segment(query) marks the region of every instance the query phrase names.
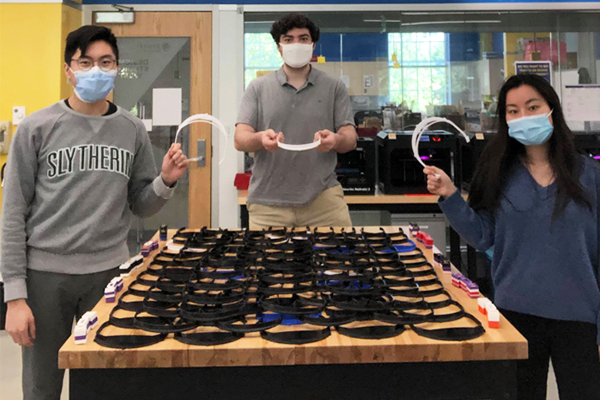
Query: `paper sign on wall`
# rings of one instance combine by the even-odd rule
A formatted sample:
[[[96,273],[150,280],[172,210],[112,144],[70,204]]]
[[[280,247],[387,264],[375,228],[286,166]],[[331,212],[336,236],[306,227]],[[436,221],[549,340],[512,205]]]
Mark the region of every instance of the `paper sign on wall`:
[[[346,87],[347,88],[351,87],[350,86],[350,77],[347,75],[342,75],[341,78],[342,81]]]
[[[584,84],[580,85],[566,85],[562,93],[563,102],[563,107],[566,120],[571,121],[600,121],[600,85],[594,84]]]
[[[538,75],[542,77],[552,84],[552,65],[550,61],[515,61],[515,66],[516,74],[525,73],[533,74]]]
[[[147,132],[151,132],[152,130],[153,123],[152,119],[142,119],[142,123],[143,122]]]
[[[155,88],[153,91],[152,108],[153,112],[152,117],[152,122],[153,126],[177,126],[181,124],[182,108],[182,88]]]

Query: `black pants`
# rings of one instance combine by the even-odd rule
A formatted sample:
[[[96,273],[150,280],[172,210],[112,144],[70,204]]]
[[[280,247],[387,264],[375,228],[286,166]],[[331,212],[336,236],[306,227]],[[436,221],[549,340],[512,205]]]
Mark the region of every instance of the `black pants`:
[[[554,320],[505,310],[499,310],[528,341],[529,353],[529,359],[520,361],[517,369],[518,383],[518,400],[546,400],[547,379],[549,367],[549,360],[551,359],[556,377],[560,400],[600,400],[600,361],[597,340],[597,328],[595,324],[583,322]]]

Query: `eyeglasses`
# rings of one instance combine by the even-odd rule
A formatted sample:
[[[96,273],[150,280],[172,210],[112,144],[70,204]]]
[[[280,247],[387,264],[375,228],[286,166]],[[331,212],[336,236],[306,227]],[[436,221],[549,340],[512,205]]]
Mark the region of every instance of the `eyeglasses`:
[[[71,59],[71,61],[75,61],[78,65],[81,70],[86,71],[90,70],[94,65],[96,63],[101,70],[105,72],[109,72],[109,71],[113,70],[116,65],[116,59],[107,56],[99,59],[95,62],[90,58],[85,57],[77,59]]]

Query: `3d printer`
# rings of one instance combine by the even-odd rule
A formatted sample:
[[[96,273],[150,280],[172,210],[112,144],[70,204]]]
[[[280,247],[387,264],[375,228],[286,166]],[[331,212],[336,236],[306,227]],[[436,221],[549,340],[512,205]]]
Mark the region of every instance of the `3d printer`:
[[[338,180],[341,184],[345,195],[358,195],[360,194],[369,195],[375,194],[377,157],[375,145],[375,138],[372,137],[358,138],[356,149],[346,153],[337,155],[338,159],[337,165],[335,170]]]
[[[377,137],[378,173],[378,187],[384,194],[428,194],[426,182],[426,177],[423,173],[423,168],[414,158],[411,143],[412,131],[381,131]],[[456,156],[458,139],[453,133],[442,130],[424,132],[419,148],[419,155],[426,164],[435,166],[444,170],[458,184],[460,180],[460,170],[456,164],[459,160]]]

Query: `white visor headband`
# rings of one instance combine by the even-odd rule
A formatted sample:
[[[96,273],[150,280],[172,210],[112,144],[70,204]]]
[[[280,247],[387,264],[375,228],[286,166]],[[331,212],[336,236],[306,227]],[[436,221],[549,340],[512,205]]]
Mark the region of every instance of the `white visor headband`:
[[[420,157],[418,149],[420,139],[424,132],[428,130],[432,125],[443,122],[448,123],[454,127],[465,139],[467,143],[471,140],[470,139],[467,134],[454,123],[446,118],[438,117],[431,117],[423,120],[418,124],[414,130],[412,137],[412,148],[414,157],[423,167],[427,167],[427,166]]]
[[[208,123],[216,127],[222,135],[224,135],[226,140],[224,148],[222,153],[223,155],[219,162],[219,166],[224,160],[228,143],[229,136],[225,127],[218,119],[208,114],[197,114],[191,116],[185,120],[180,124],[176,133],[175,139],[175,143],[177,143],[179,134],[182,129],[190,124],[199,122]],[[191,162],[200,160],[203,157],[198,157],[194,158],[190,158],[187,160]]]
[[[299,144],[295,145],[291,144],[286,144],[279,141],[277,141],[279,148],[280,148],[291,151],[305,151],[317,148],[321,143],[321,138],[320,138],[316,141],[311,143],[303,144]]]

